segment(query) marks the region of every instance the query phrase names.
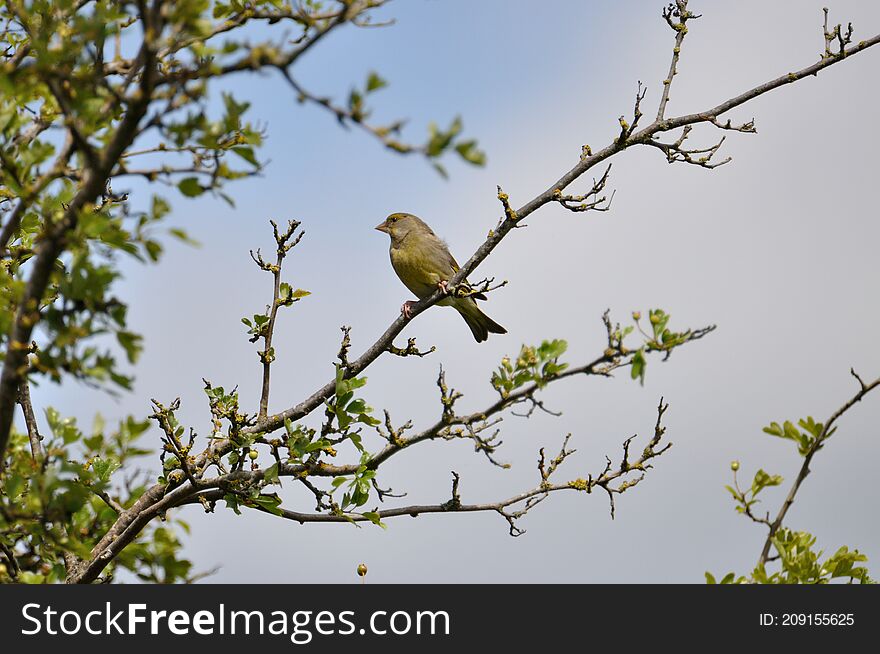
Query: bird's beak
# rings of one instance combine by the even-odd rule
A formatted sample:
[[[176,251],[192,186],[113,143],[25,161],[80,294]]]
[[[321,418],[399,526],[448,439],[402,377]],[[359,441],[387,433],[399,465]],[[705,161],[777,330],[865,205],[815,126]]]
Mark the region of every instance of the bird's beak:
[[[387,233],[390,233],[388,228],[385,222],[382,223],[375,227],[376,230]]]

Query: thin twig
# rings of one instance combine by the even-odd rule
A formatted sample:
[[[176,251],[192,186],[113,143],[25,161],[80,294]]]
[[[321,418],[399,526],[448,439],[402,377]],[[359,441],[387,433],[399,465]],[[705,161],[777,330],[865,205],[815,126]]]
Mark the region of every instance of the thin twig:
[[[288,305],[298,301],[298,298],[281,298],[281,275],[283,262],[289,251],[297,245],[306,233],[302,231],[294,237],[296,231],[300,225],[300,221],[290,220],[284,232],[279,232],[278,226],[274,221],[270,221],[276,244],[276,261],[274,265],[267,264],[259,254],[259,250],[255,253],[251,251],[251,256],[260,268],[271,273],[273,277],[273,291],[272,302],[268,310],[269,319],[264,332],[259,333],[264,342],[263,350],[259,353],[263,368],[263,372],[258,419],[265,420],[267,415],[270,390],[271,365],[274,360],[274,354],[272,343],[278,310],[282,306]]]

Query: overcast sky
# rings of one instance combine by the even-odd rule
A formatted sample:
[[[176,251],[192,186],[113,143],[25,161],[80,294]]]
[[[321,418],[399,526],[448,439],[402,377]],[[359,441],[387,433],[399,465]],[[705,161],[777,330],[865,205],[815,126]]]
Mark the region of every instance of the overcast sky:
[[[542,398],[564,416],[505,419],[500,458],[513,464],[509,471],[495,468],[465,443],[425,443],[394,458],[379,473],[380,484],[408,493],[403,503],[444,502],[449,495],[451,469],[460,473],[463,502],[493,501],[536,485],[536,454],[541,445],[555,451],[568,431],[578,451],[559,472],[567,479],[601,471],[606,453],[616,460],[625,437],[650,437],[660,395],[669,401],[667,437],[675,444],[640,485],[619,498],[612,522],[605,494],[557,493],[522,520],[526,535],[511,539],[505,521],[492,513],[389,519],[387,528],[296,524],[251,511],[240,518],[220,507],[213,516],[191,507],[181,513],[194,527],[184,549],[200,569],[222,566],[211,582],[353,582],[358,562],[369,565],[369,582],[703,582],[703,571],[748,573],[758,557],[765,533],[735,512],[723,485],[730,483],[730,460],[738,459],[748,480],[758,467],[786,476],[784,487],[766,492],[764,508],[776,511],[801,462],[793,444],[760,433],[766,423],[811,415],[822,421],[856,391],[851,365],[866,379],[880,375],[877,245],[877,84],[880,49],[872,49],[809,79],[776,91],[732,112],[734,122],[756,118],[758,135],[730,134],[724,147],[734,162],[714,171],[667,163],[658,151],[634,148],[613,160],[614,206],[609,213],[574,214],[549,205],[512,233],[478,272],[510,280],[483,308],[510,332],[477,345],[456,312],[437,307],[419,316],[403,333],[438,351],[425,359],[382,358],[369,369],[365,396],[372,405],[423,428],[439,415],[435,377],[442,361],[449,384],[465,393],[460,410],[479,410],[494,398],[487,378],[502,356],[545,338],[567,338],[573,365],[592,359],[604,349],[601,314],[607,307],[622,321],[634,310],[662,306],[679,328],[718,324],[715,334],[681,349],[666,363],[651,359],[643,388],[624,371],[614,379],[574,378],[550,387]],[[148,399],[182,399],[181,420],[205,436],[210,424],[201,379],[240,389],[244,406],[255,412],[261,369],[239,318],[262,310],[271,295],[270,279],[249,260],[248,248],[272,246],[267,220],[301,219],[307,235],[288,263],[287,279],[314,293],[279,318],[270,411],[292,406],[330,378],[342,324],[352,325],[353,354],[362,351],[388,326],[409,294],[390,269],[387,237],[371,229],[391,211],[419,214],[446,240],[459,261],[467,259],[498,219],[497,183],[519,207],[573,166],[585,142],[598,150],[618,134],[617,116],[631,113],[637,79],[646,84],[645,119],[654,116],[674,37],[660,17],[661,1],[399,0],[381,14],[397,19],[388,29],[341,29],[302,60],[298,77],[313,92],[341,96],[376,69],[392,84],[373,98],[377,121],[409,116],[408,138],[419,141],[431,119],[445,125],[458,113],[489,156],[482,170],[451,161],[448,182],[418,158],[395,156],[360,133],[344,131],[318,108],[299,105],[278,76],[235,78],[235,93],[254,104],[249,116],[267,125],[266,174],[231,186],[237,209],[214,199],[175,199],[172,220],[203,244],[198,249],[171,243],[160,267],[127,265],[118,293],[132,302],[130,320],[147,338],[134,392],[115,400],[83,388],[42,386],[35,398],[89,424],[95,410],[110,418],[149,413]],[[796,0],[720,2],[694,1],[695,20],[684,45],[667,115],[700,111],[771,78],[814,63],[823,49],[821,4]],[[880,554],[875,461],[880,451],[879,395],[854,408],[816,459],[786,524],[813,532],[826,552],[845,544],[867,553],[876,575]],[[880,4],[869,0],[833,0],[832,20],[854,21],[856,40],[880,32]],[[314,499],[286,483],[287,507],[310,511]],[[719,134],[703,126],[692,133],[692,142],[710,144]],[[148,193],[133,186],[135,202]]]

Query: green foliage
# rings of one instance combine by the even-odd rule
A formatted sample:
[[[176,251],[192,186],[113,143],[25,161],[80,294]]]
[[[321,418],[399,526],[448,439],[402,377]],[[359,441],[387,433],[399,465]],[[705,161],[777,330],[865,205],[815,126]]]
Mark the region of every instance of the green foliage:
[[[335,477],[328,497],[343,484],[349,484],[340,505],[335,508],[339,513],[362,506],[369,500],[371,486],[376,470],[369,468],[370,455],[364,450],[359,432],[349,430],[353,424],[358,423],[374,426],[380,422],[371,416],[372,409],[362,399],[354,397],[354,391],[366,385],[366,378],[344,378],[344,369],[337,367],[336,395],[325,406],[328,421],[319,436],[316,430],[286,420],[285,424],[286,440],[272,445],[274,453],[282,447],[287,449],[286,465],[318,465],[321,456],[337,456],[334,444],[343,441],[351,442],[361,453],[360,465],[353,477]],[[262,479],[258,483],[242,484],[235,482],[230,483],[223,498],[228,508],[240,515],[242,507],[255,508],[278,515],[282,514],[280,497],[275,493],[265,493],[265,486],[281,483],[280,474],[282,462],[278,454],[278,460],[263,471]],[[246,462],[241,453],[255,444],[260,437],[254,434],[244,435],[232,429],[229,436],[239,449],[229,452],[228,463],[239,470]],[[224,414],[237,413],[237,397],[226,395],[220,387],[211,389],[212,402],[216,402],[220,414],[220,403],[228,403]],[[250,449],[251,469],[258,468],[256,450]],[[335,433],[342,434],[338,439],[330,439],[329,435]],[[376,514],[375,519],[367,517],[381,525]]]
[[[283,72],[301,100],[316,103],[346,125],[357,124],[394,152],[422,155],[444,176],[441,160],[448,155],[480,167],[487,161],[476,140],[464,137],[460,116],[444,127],[431,122],[425,142],[412,145],[399,140],[404,121],[373,126],[371,102],[389,83],[374,71],[339,104],[299,89],[289,71],[298,54],[339,23],[368,24],[373,3],[340,3],[341,15],[317,0],[187,0],[160,3],[150,16],[139,16],[139,3],[28,0],[0,4],[0,216],[9,240],[0,244],[0,351],[7,351],[12,326],[28,325],[28,335],[8,351],[29,353],[21,368],[27,380],[65,382],[75,379],[105,389],[131,388],[130,371],[143,350],[143,339],[128,322],[128,302],[117,294],[123,257],[150,264],[161,260],[166,234],[192,244],[185,231],[163,227],[172,207],[158,194],[132,198],[119,187],[130,177],[162,183],[185,199],[212,195],[232,204],[228,184],[259,173],[264,165],[259,152],[266,134],[248,120],[249,103],[229,92],[213,102],[214,79],[260,69]],[[374,461],[362,442],[362,430],[380,425],[372,409],[358,393],[367,378],[350,376],[340,365],[320,430],[287,420],[282,438],[258,431],[267,415],[242,412],[237,390],[205,383],[210,416],[210,447],[199,454],[191,450],[196,434],[177,419],[178,400],[165,407],[154,401],[161,442],[157,487],[148,473],[138,474],[132,460],[153,453],[139,444],[150,423],[129,417],[110,430],[99,416],[90,434],[51,408],[46,411],[47,438],[32,456],[27,436],[14,431],[0,480],[0,540],[17,564],[0,568],[0,579],[37,583],[61,581],[108,544],[100,539],[150,489],[164,498],[197,476],[214,467],[223,479],[210,494],[194,494],[208,512],[220,498],[237,514],[243,507],[282,515],[281,498],[269,488],[293,477],[315,493],[319,508],[353,520],[361,517],[383,527],[377,510],[364,511],[375,489],[381,500]],[[180,532],[189,528],[161,508],[162,527],[147,526],[103,568],[103,582],[124,569],[146,582],[193,581],[192,564],[180,555]],[[515,363],[505,360],[491,382],[504,398],[527,383],[542,387],[568,369],[560,360],[567,343],[558,339],[522,349]],[[252,341],[267,338],[261,358],[267,370],[275,355],[269,335],[277,307],[291,305],[310,294],[278,279],[278,294],[269,310],[242,319]],[[652,334],[632,357],[634,377],[644,380],[645,352],[668,352],[691,335],[666,330],[667,315],[651,311]],[[310,475],[328,481],[326,461],[348,442],[358,451],[358,463],[332,479],[330,492],[319,488]],[[292,25],[302,34],[253,42],[252,22]],[[622,364],[628,354],[621,341],[633,328],[618,332],[616,349],[605,360]],[[467,424],[476,444],[489,455],[492,438],[476,438],[481,427]],[[444,396],[444,413],[452,416],[453,393]],[[405,446],[388,422],[390,444]],[[50,252],[48,268],[37,268],[42,252]],[[280,261],[284,246],[274,226]],[[278,269],[260,260],[261,268],[272,272]],[[26,291],[36,296],[25,306]]]
[[[834,555],[822,561],[822,551],[813,551],[816,540],[811,534],[801,531],[793,531],[782,527],[771,540],[775,549],[779,556],[782,567],[781,571],[765,577],[766,573],[763,568],[756,568],[753,575],[760,583],[826,583],[835,578],[846,578],[864,583],[871,583],[867,569],[854,564],[868,559],[857,551],[851,551],[845,546],[837,550]]]
[[[775,421],[762,429],[766,433],[781,438],[794,441],[797,445],[799,454],[805,457],[813,448],[818,449],[821,445],[816,446],[820,439],[824,441],[836,431],[836,427],[831,429],[828,433],[823,435],[824,427],[823,423],[817,423],[811,416],[804,419],[799,420],[798,424],[803,431],[799,430],[792,422],[786,421],[781,425]]]
[[[484,152],[478,149],[476,140],[460,141],[455,147],[456,152],[466,161],[474,165],[484,166],[486,162],[486,156]]]
[[[182,194],[188,197],[195,197],[201,195],[206,190],[199,182],[198,178],[194,177],[186,177],[179,181],[177,185],[178,188]]]
[[[354,475],[334,477],[328,497],[343,485],[347,485],[340,504],[333,504],[333,510],[350,518],[345,512],[362,506],[369,501],[371,489],[376,472],[370,465],[371,457],[362,444],[360,432],[351,428],[356,425],[376,426],[380,422],[371,415],[373,409],[361,398],[355,397],[355,392],[366,385],[366,377],[345,378],[345,367],[337,365],[335,394],[325,405],[326,422],[319,434],[316,430],[288,420],[284,422],[286,434],[284,441],[274,441],[270,444],[277,460],[264,470],[260,482],[244,484],[234,481],[227,485],[224,500],[228,508],[240,515],[242,507],[254,508],[280,515],[281,498],[275,493],[266,493],[264,487],[281,483],[280,476],[282,461],[280,449],[287,449],[285,465],[320,466],[321,456],[334,457],[338,453],[333,445],[349,441],[360,453],[360,463]],[[255,433],[244,434],[235,426],[244,424],[245,420],[238,412],[238,398],[236,393],[227,394],[222,387],[210,387],[206,387],[215,421],[228,420],[232,422],[228,437],[237,448],[228,454],[227,461],[234,469],[241,469],[250,458],[252,470],[258,468],[256,450],[251,448],[263,440]],[[363,514],[373,522],[382,526],[377,513]]]
[[[111,70],[121,56],[112,48],[115,38],[127,39],[142,31],[133,6],[112,2],[75,3],[35,1],[0,7],[0,48],[10,60],[0,67],[0,212],[17,205],[25,209],[11,239],[0,272],[0,340],[3,348],[22,293],[36,244],[59,221],[80,188],[86,167],[94,164],[96,153],[115,137],[126,115],[127,106],[138,100],[124,78]],[[154,231],[170,208],[164,200],[154,195],[148,211],[131,210],[127,194],[114,193],[108,185],[102,196],[79,209],[64,243],[67,255],[56,262],[40,307],[42,327],[33,350],[31,372],[59,382],[65,374],[92,384],[129,388],[132,382],[110,347],[99,347],[95,341],[104,334],[113,334],[128,363],[136,362],[142,339],[126,325],[127,304],[112,292],[118,276],[118,252],[148,262],[158,261],[163,248]],[[243,119],[248,106],[225,94],[221,116],[209,119],[205,109],[206,84],[191,84],[183,94],[172,86],[149,100],[163,117],[154,136],[132,132],[132,140],[144,142],[119,154],[109,174],[118,181],[133,173],[151,180],[181,178],[183,169],[196,172],[175,182],[182,194],[193,197],[207,190],[218,191],[227,182],[260,171],[254,149],[262,143],[262,135]],[[209,2],[176,2],[166,18],[176,41],[167,51],[164,71],[180,66],[183,61],[215,56],[214,47],[197,41],[213,29],[207,17]],[[77,131],[77,156],[65,155],[59,135],[68,124]],[[225,160],[229,151],[246,165],[236,168]],[[233,52],[225,46],[220,47],[226,57]],[[185,233],[175,229],[175,236],[185,238]]]
[[[635,352],[632,359],[631,376],[633,380],[638,379],[640,383],[644,384],[647,362],[646,354],[653,352],[663,353],[667,355],[675,348],[687,342],[693,335],[693,331],[674,332],[667,327],[671,316],[660,309],[650,309],[648,313],[649,328],[643,329],[640,312],[633,312],[633,318],[635,326],[644,338],[644,342]],[[618,328],[613,336],[619,345],[623,346],[623,340],[634,330],[631,325],[622,330]]]
[[[371,427],[377,425],[381,422],[370,414],[374,411],[363,399],[355,397],[355,390],[366,385],[367,377],[359,377],[345,378],[345,369],[337,364],[336,373],[336,386],[334,396],[325,404],[328,417],[331,416],[335,418],[339,430],[345,432],[353,423],[361,423]],[[360,439],[356,437],[350,440],[360,448]]]
[[[223,498],[228,508],[238,515],[242,515],[240,507],[244,506],[250,508],[259,509],[270,513],[274,515],[282,515],[282,511],[280,507],[282,500],[276,493],[261,493],[261,487],[255,485],[242,489],[236,488],[234,492],[228,492]]]
[[[490,382],[503,398],[509,397],[511,393],[527,384],[535,383],[540,389],[556,376],[568,367],[568,363],[560,363],[559,358],[567,351],[568,343],[564,340],[557,339],[550,341],[544,341],[537,347],[523,345],[517,358],[513,361],[508,357],[503,358],[500,366],[493,374]]]
[[[467,140],[463,141],[457,140],[463,129],[463,124],[460,117],[456,117],[446,130],[442,129],[435,123],[429,124],[429,138],[425,146],[425,153],[433,162],[434,168],[444,177],[448,176],[446,169],[437,161],[448,149],[454,149],[463,160],[473,165],[482,166],[486,164],[486,154],[479,149],[475,140]]]
[[[36,384],[44,378],[60,383],[72,378],[107,390],[132,387],[131,370],[143,350],[143,339],[128,322],[128,303],[117,294],[122,256],[149,264],[159,261],[164,250],[163,224],[172,207],[159,195],[130,198],[127,192],[115,192],[130,176],[163,183],[187,199],[212,194],[232,204],[227,184],[261,172],[264,133],[248,120],[249,103],[230,91],[212,103],[212,81],[230,74],[262,69],[287,70],[306,44],[340,23],[369,24],[371,5],[346,7],[340,16],[330,4],[309,0],[294,5],[283,0],[187,0],[166,3],[149,18],[139,16],[139,3],[28,0],[0,5],[0,220],[10,239],[0,244],[0,352],[6,352],[12,325],[27,323],[34,333],[13,346],[27,351],[26,376]],[[119,477],[132,478],[131,458],[149,453],[135,444],[148,425],[129,417],[111,432],[99,418],[92,433],[84,435],[74,421],[49,408],[45,459],[33,461],[25,436],[14,433],[0,480],[3,489],[0,540],[20,555],[20,573],[10,569],[0,574],[33,583],[62,580],[65,574],[64,552],[84,560],[115,519],[114,496],[126,507],[138,498],[148,481],[120,484]],[[269,444],[274,459],[258,485],[228,488],[227,503],[278,513],[279,498],[263,488],[280,482],[281,467],[335,455],[334,444],[346,439],[363,451],[356,425],[376,426],[371,407],[353,394],[366,379],[340,379],[328,409],[327,433],[288,423],[286,438]],[[225,444],[211,465],[260,468],[258,448],[268,445],[258,434],[242,431],[254,418],[240,411],[238,393],[205,383],[212,421],[211,440]],[[124,549],[112,566],[127,568],[143,580],[170,581],[191,579],[191,564],[177,555],[180,543],[169,522]],[[404,121],[367,129],[392,151],[420,153],[433,162],[451,150],[473,165],[485,161],[474,140],[460,142],[461,120],[445,131],[432,128],[429,146],[412,146],[396,140]],[[164,431],[159,484],[184,484],[190,454],[174,403],[153,415]],[[365,101],[388,84],[378,73],[371,71],[361,89],[352,90],[346,111],[320,101],[341,119],[361,123],[372,115]],[[33,305],[22,306],[29,280],[41,277],[34,270],[37,250],[56,243],[59,251]],[[308,297],[309,292],[281,282],[273,310]],[[267,334],[271,312],[242,319],[253,341]],[[282,26],[262,42],[254,42],[252,23]],[[364,475],[358,475],[351,494],[360,501]],[[185,231],[175,227],[166,233],[192,244]],[[275,350],[267,346],[260,359],[271,364]],[[300,34],[279,39],[292,25]]]
[[[306,428],[299,424],[295,425],[288,420],[285,424],[287,435],[286,446],[289,452],[287,461],[290,463],[301,463],[306,460],[309,456],[315,453],[325,452],[329,454],[334,452],[332,445],[329,440],[321,438],[315,440],[316,430]]]
[[[88,199],[74,215],[64,241],[65,255],[57,260],[39,307],[41,328],[34,338],[31,373],[60,382],[65,374],[95,385],[130,388],[133,379],[103,335],[112,334],[129,365],[136,361],[141,348],[141,337],[126,324],[127,302],[115,294],[120,252],[148,263],[159,261],[164,246],[156,233],[171,207],[161,197],[132,198],[147,210],[134,210],[127,193],[113,193],[109,180],[118,185],[131,175],[172,185],[186,198],[211,192],[231,203],[226,184],[259,173],[263,166],[259,153],[265,134],[246,119],[250,105],[230,92],[220,94],[220,108],[210,108],[210,81],[228,71],[277,66],[291,54],[273,38],[255,44],[245,28],[258,15],[271,18],[268,24],[293,23],[308,36],[328,26],[318,3],[310,2],[298,8],[277,0],[210,2],[202,0],[168,3],[158,49],[157,84],[144,99],[137,69],[126,75],[127,66],[141,65],[115,43],[138,45],[145,32],[135,4],[102,1],[88,3],[33,1],[0,6],[0,51],[5,52],[0,77],[0,214],[5,218],[16,205],[24,208],[0,267],[0,351],[5,343],[22,297],[36,246],[59,223],[110,142],[117,140],[124,146],[100,177],[109,181],[103,195]],[[453,147],[465,160],[479,165],[484,160],[474,141],[457,142],[461,121],[456,119],[447,131],[432,128],[429,145],[419,149],[390,139],[403,122],[376,129],[376,135],[402,152],[423,151],[432,161]],[[349,104],[353,120],[362,120],[370,116],[362,101],[388,85],[381,75],[371,71],[361,90],[352,92]],[[299,289],[285,289],[279,301],[286,306],[309,293]],[[126,125],[135,105],[145,101],[142,124]],[[75,132],[74,149],[65,149],[62,136],[68,127]],[[368,6],[352,14],[349,20],[368,21]],[[171,235],[189,241],[184,231],[174,228]]]
[[[149,583],[173,583],[193,581],[202,575],[193,574],[193,562],[179,556],[182,544],[176,531],[170,526],[155,528],[144,538],[124,549],[118,559],[118,565],[134,571],[139,580]],[[188,533],[190,528],[187,523],[181,520],[175,520],[173,524]]]
[[[740,489],[738,484],[735,480],[734,486],[725,486],[726,490],[731,494],[737,504],[736,511],[742,514],[751,514],[755,505],[761,501],[756,498],[765,488],[779,485],[783,482],[783,478],[779,475],[771,475],[767,473],[762,469],[759,469],[755,475],[750,488],[744,491]],[[736,481],[736,473],[734,477]]]
[[[254,314],[252,319],[250,319],[245,317],[240,320],[248,329],[248,334],[252,337],[248,340],[251,342],[256,342],[259,338],[263,338],[268,332],[270,319],[268,315],[264,314]]]
[[[706,578],[708,584],[752,583],[769,584],[826,584],[838,580],[845,580],[849,583],[869,584],[874,582],[869,576],[867,568],[856,564],[867,561],[866,556],[845,546],[840,547],[835,553],[823,560],[823,551],[814,551],[816,538],[808,532],[790,530],[782,527],[771,540],[773,547],[780,562],[780,570],[769,573],[764,565],[757,566],[749,576],[736,576],[733,572],[726,574],[719,583],[711,573],[705,572]]]
[[[731,462],[734,483],[725,487],[736,503],[736,511],[769,529],[769,544],[775,551],[775,556],[769,557],[768,561],[779,560],[779,570],[767,571],[767,564],[760,562],[749,576],[737,576],[732,572],[725,575],[719,583],[709,571],[705,573],[707,583],[820,584],[845,579],[850,583],[874,583],[865,567],[856,564],[867,561],[866,556],[845,546],[840,547],[832,556],[822,560],[823,552],[813,550],[817,538],[805,531],[794,531],[780,524],[781,519],[772,522],[768,512],[763,517],[757,513],[758,495],[767,488],[778,486],[784,481],[780,475],[772,475],[760,469],[756,472],[749,488],[743,490],[738,483],[739,462]],[[793,441],[797,444],[799,455],[805,456],[820,449],[823,443],[837,428],[825,431],[825,426],[809,417],[798,422],[803,432],[788,420],[781,424],[774,422],[763,430],[766,434]]]
[[[223,422],[229,422],[229,436],[236,445],[244,447],[253,444],[253,436],[246,436],[241,433],[241,427],[246,424],[248,419],[246,415],[240,412],[239,397],[236,388],[228,392],[221,386],[215,387],[206,381],[204,390],[209,402],[209,406],[215,429],[215,434],[219,434]],[[172,425],[178,429],[178,436],[183,433],[183,428],[176,425],[176,419],[171,415]]]
[[[367,83],[366,81],[365,91],[369,93],[379,89],[383,88],[388,85],[387,81],[380,77],[375,71],[371,71],[368,76]]]
[[[460,117],[456,117],[447,129],[443,130],[438,127],[436,123],[429,124],[429,133],[430,137],[426,147],[427,154],[431,157],[438,157],[451,145],[454,140],[462,131],[463,125]]]
[[[372,484],[376,474],[374,469],[369,468],[370,456],[367,452],[362,452],[360,463],[355,474],[351,478],[343,477],[335,477],[332,482],[332,488],[334,492],[342,486],[346,487],[340,505],[341,510],[360,507],[366,504],[369,500]],[[374,514],[376,519],[370,518],[373,523],[384,527],[385,525],[379,521],[378,515]]]
[[[653,352],[662,353],[667,356],[677,347],[714,329],[708,328],[697,333],[691,330],[675,332],[668,328],[670,316],[660,309],[651,309],[649,313],[650,332],[642,328],[640,312],[632,312],[634,324],[623,327],[619,324],[614,325],[605,317],[608,334],[608,347],[603,358],[612,365],[612,369],[628,363],[631,367],[631,377],[643,384],[647,366],[647,355]],[[563,340],[544,341],[537,347],[523,345],[517,358],[513,361],[508,357],[503,358],[500,366],[491,376],[491,384],[505,400],[516,390],[534,382],[539,388],[568,368],[568,364],[557,361],[567,348],[567,342]],[[642,337],[642,342],[636,349],[626,340],[637,331]]]
[[[463,140],[459,138],[463,129],[461,117],[455,117],[447,129],[441,129],[434,121],[428,125],[428,139],[423,146],[414,146],[401,142],[397,137],[403,127],[404,121],[398,121],[388,125],[374,126],[367,126],[368,130],[378,137],[389,149],[402,153],[422,152],[438,172],[444,177],[448,176],[446,168],[438,162],[447,153],[454,150],[464,162],[477,166],[484,166],[486,162],[486,154],[479,149],[477,141],[473,139]],[[336,110],[337,118],[341,121],[348,120],[362,125],[371,117],[372,112],[367,105],[367,99],[371,94],[388,86],[388,82],[372,70],[362,88],[351,88],[345,109]],[[316,98],[318,103],[328,106],[330,102],[324,98]],[[301,101],[309,97],[301,94]]]
[[[289,306],[303,298],[309,296],[312,292],[301,289],[293,289],[287,282],[282,282],[279,287],[279,296],[277,300],[279,306]]]
[[[90,433],[83,433],[74,419],[63,417],[50,406],[45,416],[49,429],[42,442],[43,457],[32,458],[28,437],[13,431],[6,469],[0,475],[0,542],[15,556],[17,571],[0,555],[0,580],[33,584],[63,582],[67,574],[64,558],[66,554],[85,559],[117,517],[117,512],[102,499],[101,494],[115,499],[124,508],[131,506],[147,488],[148,476],[132,473],[131,464],[151,452],[137,444],[149,428],[149,422],[128,416],[109,430],[101,417],[97,417]],[[191,579],[192,563],[180,556],[181,544],[170,521],[164,526],[147,529],[107,567],[103,577],[110,580],[119,570],[126,570],[143,580],[158,583],[173,583]],[[120,471],[127,466],[130,471],[125,475]]]
[[[644,384],[645,374],[646,373],[647,361],[645,357],[644,348],[641,348],[635,352],[632,359],[631,374],[631,378],[634,380],[638,379],[642,385]]]
[[[718,584],[722,584],[745,583],[745,577],[736,577],[735,573],[728,573],[719,581],[717,581],[714,575],[707,571],[705,574],[706,582],[711,585]]]

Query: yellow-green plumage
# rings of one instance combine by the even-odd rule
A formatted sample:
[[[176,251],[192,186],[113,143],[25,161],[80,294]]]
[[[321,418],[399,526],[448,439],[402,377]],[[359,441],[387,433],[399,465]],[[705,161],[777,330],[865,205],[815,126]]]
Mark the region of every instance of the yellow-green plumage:
[[[459,270],[459,266],[443,241],[420,219],[412,214],[396,213],[389,216],[377,229],[386,233],[391,237],[390,254],[392,266],[404,285],[420,299],[430,296],[442,282],[446,282]],[[443,306],[452,306],[461,314],[478,342],[486,340],[489,333],[506,333],[505,329],[487,316],[479,309],[475,299],[486,299],[483,294],[467,297],[445,297],[437,303]]]

